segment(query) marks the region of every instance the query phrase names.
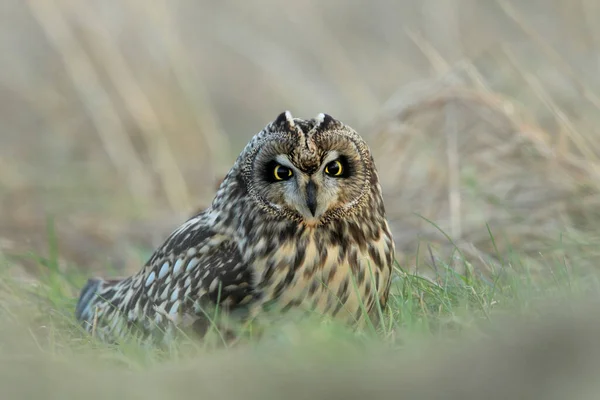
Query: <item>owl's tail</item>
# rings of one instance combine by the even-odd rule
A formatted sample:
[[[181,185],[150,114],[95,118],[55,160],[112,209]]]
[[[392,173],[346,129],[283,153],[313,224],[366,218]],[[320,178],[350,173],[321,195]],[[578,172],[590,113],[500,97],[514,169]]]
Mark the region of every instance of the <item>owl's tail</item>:
[[[98,278],[90,278],[82,289],[75,310],[75,318],[86,327],[91,326],[93,322],[95,306],[102,299],[100,295],[102,292],[105,281]]]

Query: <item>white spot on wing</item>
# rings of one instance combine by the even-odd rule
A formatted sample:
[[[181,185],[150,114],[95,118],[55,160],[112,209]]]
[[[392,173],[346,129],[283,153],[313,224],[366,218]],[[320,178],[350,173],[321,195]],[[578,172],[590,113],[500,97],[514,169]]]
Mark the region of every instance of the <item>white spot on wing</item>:
[[[167,260],[162,266],[159,272],[158,279],[162,279],[169,271],[170,264]]]
[[[176,315],[178,311],[180,302],[178,301],[176,301],[171,307],[169,311],[169,314],[172,315]]]
[[[179,289],[177,288],[175,288],[172,293],[170,299],[172,301],[174,301],[178,299]]]
[[[133,294],[133,292],[134,291],[130,290],[126,293],[124,300],[123,299],[123,304],[128,304]]]
[[[166,300],[168,296],[168,293],[170,289],[169,285],[168,284],[160,295],[160,299],[162,300]]]
[[[188,272],[192,269],[198,264],[199,260],[198,258],[192,258],[188,263],[186,267],[186,272]]]
[[[134,278],[133,280],[133,284],[132,286],[134,289],[139,287],[141,283],[141,278]]]
[[[176,276],[180,271],[183,265],[184,261],[183,259],[178,259],[175,263],[173,267],[173,276]]]
[[[154,281],[155,279],[155,275],[154,271],[152,271],[146,280],[145,285],[147,287],[151,285]]]
[[[212,292],[214,292],[218,287],[219,283],[219,279],[215,277],[211,283],[209,287],[209,291]]]

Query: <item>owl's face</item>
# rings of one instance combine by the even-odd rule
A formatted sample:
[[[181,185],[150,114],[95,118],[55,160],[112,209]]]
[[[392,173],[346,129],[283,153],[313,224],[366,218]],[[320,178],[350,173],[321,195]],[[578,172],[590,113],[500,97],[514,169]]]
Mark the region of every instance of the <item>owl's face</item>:
[[[322,114],[314,120],[293,119],[289,113],[283,113],[278,119],[268,126],[246,161],[246,179],[250,195],[263,209],[280,218],[285,218],[311,226],[319,225],[342,215],[346,216],[359,206],[371,186],[371,177],[374,172],[370,154],[364,141],[352,130],[333,118]]]

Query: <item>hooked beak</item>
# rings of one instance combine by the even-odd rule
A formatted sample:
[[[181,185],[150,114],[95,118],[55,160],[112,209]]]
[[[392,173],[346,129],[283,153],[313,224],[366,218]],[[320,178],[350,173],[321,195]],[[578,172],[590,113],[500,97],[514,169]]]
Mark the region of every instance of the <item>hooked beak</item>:
[[[317,190],[316,186],[312,180],[311,179],[306,186],[306,202],[307,206],[313,217],[315,216],[315,214],[317,207]]]

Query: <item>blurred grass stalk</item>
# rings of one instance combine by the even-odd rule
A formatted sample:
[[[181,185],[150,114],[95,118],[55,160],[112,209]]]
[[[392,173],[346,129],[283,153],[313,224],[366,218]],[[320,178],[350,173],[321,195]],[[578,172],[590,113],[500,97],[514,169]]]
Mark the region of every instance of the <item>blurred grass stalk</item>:
[[[117,43],[94,15],[85,2],[62,0],[28,1],[31,12],[62,59],[81,101],[84,103],[105,148],[119,174],[126,177],[132,196],[148,200],[152,199],[156,190],[151,171],[158,173],[161,190],[173,210],[191,212],[197,205],[193,200],[178,162],[180,158],[171,147],[164,128],[150,100],[125,59]],[[154,2],[150,5],[133,0],[128,0],[123,4],[142,13],[160,33],[169,63],[181,91],[195,109],[197,129],[203,136],[204,164],[210,168],[213,175],[222,170],[219,166],[228,158],[229,144],[226,135],[220,131],[219,124],[200,80],[195,75],[172,22],[165,2]],[[134,144],[117,110],[121,102],[129,113],[142,136],[149,155],[147,164]],[[76,34],[70,22],[71,17],[81,23],[80,30],[83,25],[85,35]],[[110,88],[104,88],[101,72],[108,74]],[[116,104],[111,94],[114,89],[121,101]],[[84,38],[88,40],[82,45]]]

